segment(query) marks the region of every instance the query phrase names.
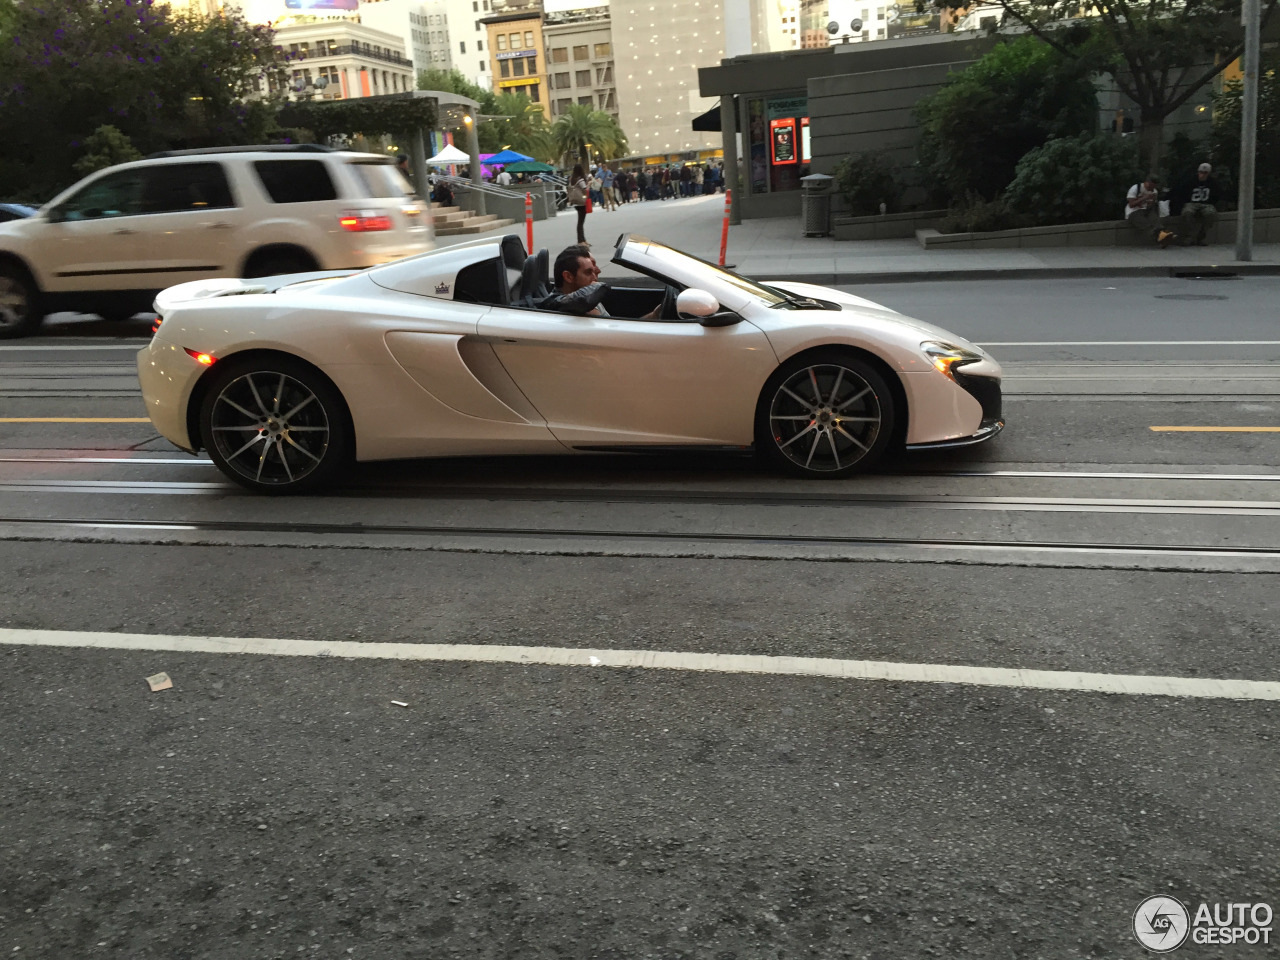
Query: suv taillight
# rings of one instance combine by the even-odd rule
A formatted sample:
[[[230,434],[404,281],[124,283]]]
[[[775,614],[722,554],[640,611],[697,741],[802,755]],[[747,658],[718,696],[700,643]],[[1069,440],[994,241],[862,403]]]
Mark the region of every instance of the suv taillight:
[[[391,217],[383,212],[367,210],[347,210],[340,215],[340,226],[345,230],[351,232],[367,232],[391,230],[394,226]]]

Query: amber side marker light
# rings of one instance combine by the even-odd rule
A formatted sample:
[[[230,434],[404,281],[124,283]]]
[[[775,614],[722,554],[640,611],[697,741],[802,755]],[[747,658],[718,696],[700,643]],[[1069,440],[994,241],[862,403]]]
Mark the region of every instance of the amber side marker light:
[[[215,363],[215,358],[209,354],[196,351],[189,348],[184,348],[186,353],[200,363],[207,366]]]

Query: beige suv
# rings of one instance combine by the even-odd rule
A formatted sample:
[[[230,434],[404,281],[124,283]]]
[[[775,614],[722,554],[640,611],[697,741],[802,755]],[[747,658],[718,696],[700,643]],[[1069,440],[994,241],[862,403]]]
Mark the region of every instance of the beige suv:
[[[31,217],[0,224],[0,339],[33,333],[47,313],[70,309],[119,320],[148,309],[159,290],[186,281],[215,277],[256,277],[307,271],[363,268],[425,251],[433,245],[429,211],[388,156],[332,150],[314,145],[175,151],[101,170],[66,190]]]

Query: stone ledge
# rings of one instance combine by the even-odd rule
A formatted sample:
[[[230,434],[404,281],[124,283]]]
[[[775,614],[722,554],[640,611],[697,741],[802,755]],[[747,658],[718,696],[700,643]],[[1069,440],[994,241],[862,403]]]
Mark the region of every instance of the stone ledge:
[[[870,240],[911,238],[920,229],[936,227],[946,215],[946,210],[928,210],[903,213],[854,217],[836,215],[834,222],[833,236],[837,240]]]
[[[924,249],[1008,249],[1054,247],[1145,246],[1150,245],[1125,220],[1021,228],[986,232],[942,234],[934,227],[919,227],[913,232],[917,240]],[[1280,208],[1254,210],[1254,243],[1280,243]],[[1235,242],[1237,226],[1237,211],[1219,213],[1218,222],[1209,233],[1208,240],[1210,244],[1230,244]],[[1168,218],[1176,231],[1179,218]]]

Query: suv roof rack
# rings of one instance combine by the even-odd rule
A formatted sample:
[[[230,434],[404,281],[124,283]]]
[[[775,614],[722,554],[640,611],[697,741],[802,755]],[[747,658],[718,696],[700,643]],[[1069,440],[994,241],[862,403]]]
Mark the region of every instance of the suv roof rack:
[[[339,152],[332,148],[321,144],[307,143],[298,144],[279,144],[228,146],[170,150],[150,154],[144,159],[154,159],[229,153],[252,152],[283,152],[318,153]]]

